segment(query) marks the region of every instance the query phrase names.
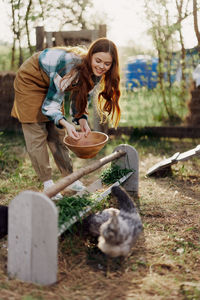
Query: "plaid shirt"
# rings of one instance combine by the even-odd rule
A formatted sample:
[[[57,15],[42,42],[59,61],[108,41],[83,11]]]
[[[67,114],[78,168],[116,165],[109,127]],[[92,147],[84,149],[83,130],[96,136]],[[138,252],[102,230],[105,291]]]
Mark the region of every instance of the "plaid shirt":
[[[39,58],[39,62],[40,68],[49,76],[50,80],[49,88],[42,106],[42,113],[50,120],[54,122],[56,126],[61,128],[63,127],[59,124],[59,120],[67,118],[62,114],[61,110],[62,102],[63,104],[65,94],[60,87],[60,81],[63,76],[68,73],[81,62],[81,57],[71,52],[67,52],[62,49],[52,49],[48,48],[41,52]],[[64,81],[64,88],[70,85],[73,80],[75,76],[72,76]],[[87,119],[87,115],[83,115],[79,118],[73,118],[73,122],[77,124],[79,119],[83,118]],[[71,108],[72,116],[76,115],[75,103],[71,103],[73,104]],[[95,81],[96,83],[100,81],[100,77]]]

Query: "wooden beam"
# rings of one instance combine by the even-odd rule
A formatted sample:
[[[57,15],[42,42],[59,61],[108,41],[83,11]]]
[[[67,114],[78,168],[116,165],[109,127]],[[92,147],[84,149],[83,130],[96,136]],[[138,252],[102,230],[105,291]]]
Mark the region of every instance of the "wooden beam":
[[[91,40],[92,38],[93,30],[81,30],[77,31],[63,31],[61,32],[63,40],[64,39],[71,39],[75,40],[76,39],[80,39]],[[57,34],[55,31],[53,34]]]
[[[45,194],[50,198],[54,196],[58,193],[66,188],[66,187],[82,177],[83,176],[88,174],[96,170],[102,166],[126,154],[126,153],[127,152],[119,150],[121,151],[117,151],[109,155],[104,157],[101,159],[96,161],[90,165],[88,165],[79,169],[71,174],[61,179],[46,191]]]

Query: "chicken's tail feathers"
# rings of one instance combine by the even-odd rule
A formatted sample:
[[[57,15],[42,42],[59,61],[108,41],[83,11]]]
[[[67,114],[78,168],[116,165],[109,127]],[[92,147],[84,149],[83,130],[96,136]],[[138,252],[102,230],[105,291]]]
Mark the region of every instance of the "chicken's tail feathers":
[[[116,197],[119,205],[119,209],[122,210],[129,212],[134,212],[136,211],[136,207],[133,201],[126,191],[120,186],[113,186],[111,190],[112,194]]]

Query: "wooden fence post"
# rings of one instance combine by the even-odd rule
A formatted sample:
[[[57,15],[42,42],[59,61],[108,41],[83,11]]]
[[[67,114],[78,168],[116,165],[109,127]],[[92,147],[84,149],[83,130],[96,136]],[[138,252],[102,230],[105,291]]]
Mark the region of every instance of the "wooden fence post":
[[[103,24],[99,25],[99,38],[104,37],[108,36],[107,35],[107,28],[106,24]]]
[[[57,223],[58,215],[56,205],[45,195],[38,192],[28,191],[24,191],[17,196],[11,201],[9,206],[8,235],[8,274],[11,278],[15,277],[24,281],[36,283],[43,285],[48,285],[56,282],[57,278],[57,247],[58,227]]]
[[[133,174],[127,179],[123,185],[126,191],[138,197],[139,185],[139,160],[138,153],[135,148],[129,145],[125,144],[121,144],[115,148],[113,152],[121,150],[126,152],[126,155],[121,157],[117,159],[116,160],[114,163],[119,166],[123,169],[130,169],[134,170]]]
[[[40,51],[44,49],[44,27],[42,26],[37,26],[36,29],[36,51]]]
[[[52,41],[53,36],[52,32],[45,32],[46,38],[46,47],[48,48],[53,47],[53,39]]]

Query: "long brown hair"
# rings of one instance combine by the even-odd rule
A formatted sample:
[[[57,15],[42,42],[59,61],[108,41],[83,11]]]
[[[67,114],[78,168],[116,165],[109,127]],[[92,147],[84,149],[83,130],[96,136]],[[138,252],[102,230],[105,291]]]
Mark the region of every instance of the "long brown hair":
[[[75,68],[78,72],[79,76],[79,82],[77,87],[70,88],[73,95],[78,99],[76,102],[76,108],[79,113],[75,116],[79,118],[82,114],[87,113],[87,102],[88,92],[94,87],[94,83],[92,77],[93,73],[91,63],[93,54],[100,52],[104,52],[110,54],[112,58],[112,64],[110,68],[102,77],[100,84],[101,88],[98,97],[98,105],[100,116],[103,121],[103,116],[107,117],[110,116],[115,128],[118,124],[120,119],[120,106],[119,108],[120,89],[119,62],[117,49],[115,44],[111,41],[105,38],[100,38],[92,43],[86,55],[82,55],[83,58],[81,63]],[[67,77],[70,74],[66,74]]]

